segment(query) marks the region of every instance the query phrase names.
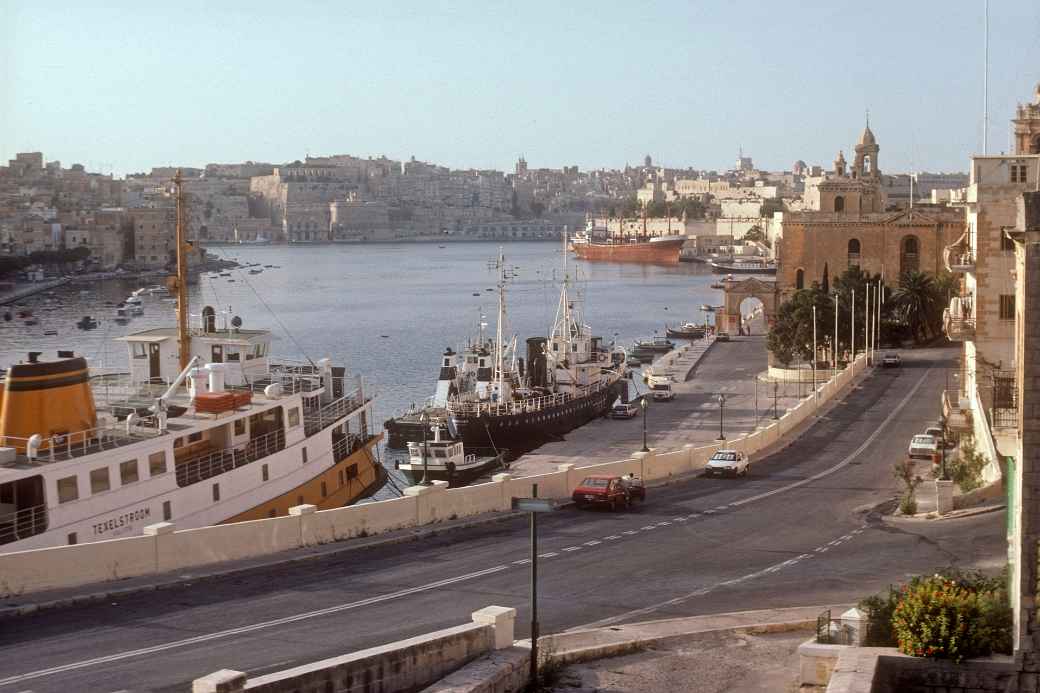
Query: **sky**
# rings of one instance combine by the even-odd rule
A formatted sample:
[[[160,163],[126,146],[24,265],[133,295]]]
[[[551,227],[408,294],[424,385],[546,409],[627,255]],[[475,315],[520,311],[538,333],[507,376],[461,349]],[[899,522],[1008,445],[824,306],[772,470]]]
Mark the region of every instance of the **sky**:
[[[22,151],[43,151],[45,158],[118,175],[164,165],[200,166],[210,162],[264,161],[275,163],[334,153],[422,160],[458,168],[511,169],[520,154],[534,167],[611,168],[640,163],[647,154],[665,166],[723,170],[732,167],[741,148],[761,169],[788,170],[797,159],[829,166],[840,148],[848,159],[868,113],[881,150],[878,159],[882,171],[966,171],[968,155],[982,152],[984,0],[852,0],[615,2],[606,0],[411,2],[182,0],[164,3],[81,0],[0,0],[0,159]],[[990,4],[989,153],[1008,149],[1009,121],[1016,103],[1029,100],[1040,77],[1040,1],[994,0]]]

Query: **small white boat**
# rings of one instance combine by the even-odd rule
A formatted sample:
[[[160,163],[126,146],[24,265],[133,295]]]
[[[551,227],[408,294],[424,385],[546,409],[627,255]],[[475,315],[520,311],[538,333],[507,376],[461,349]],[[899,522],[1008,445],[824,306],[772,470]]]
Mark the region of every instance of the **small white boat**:
[[[137,295],[132,295],[125,300],[125,304],[140,304],[143,300]]]
[[[423,455],[423,442],[408,442],[408,462],[397,463],[397,467],[413,485],[420,483],[425,476],[427,481],[439,480],[448,481],[451,486],[460,486],[469,483],[485,473],[503,466],[503,454],[484,456],[465,453],[464,444],[461,440],[441,440],[441,426],[433,426],[433,439],[426,442],[426,456]]]

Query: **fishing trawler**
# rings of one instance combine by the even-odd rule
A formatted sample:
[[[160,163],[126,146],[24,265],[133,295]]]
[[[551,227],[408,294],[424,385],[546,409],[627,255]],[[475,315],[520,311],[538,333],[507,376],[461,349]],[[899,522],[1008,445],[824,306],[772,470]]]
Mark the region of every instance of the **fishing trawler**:
[[[504,466],[504,452],[499,452],[493,455],[482,455],[467,453],[463,442],[452,439],[442,439],[442,425],[433,425],[433,440],[408,442],[408,461],[398,463],[397,468],[413,485],[436,480],[447,481],[452,487],[465,485],[478,478]]]
[[[179,173],[174,180],[177,190],[177,274],[168,283],[177,300],[177,327],[149,329],[119,338],[128,346],[129,372],[92,374],[84,357],[62,350],[53,361],[41,359],[41,352],[31,352],[27,361],[11,366],[0,383],[0,552],[103,540],[140,534],[144,526],[168,520],[181,529],[287,515],[290,507],[310,503],[323,510],[349,504],[376,490],[385,478],[372,450],[382,436],[369,430],[373,401],[362,380],[324,359],[314,362],[277,359],[270,354],[272,333],[261,329],[243,329],[241,319],[227,316],[219,327],[215,310],[204,307],[199,324],[189,325],[182,183]]]
[[[528,338],[526,368],[521,360],[518,368],[506,371],[507,350],[501,338],[504,320],[504,278],[499,281],[499,335],[489,387],[482,392],[450,398],[446,405],[449,433],[469,446],[480,447],[529,449],[541,441],[560,436],[607,412],[618,397],[627,397],[626,360],[624,351],[605,348],[601,337],[593,336],[590,327],[583,322],[583,315],[569,295],[571,280],[567,265],[566,231],[563,237],[563,281],[555,320],[548,337]]]

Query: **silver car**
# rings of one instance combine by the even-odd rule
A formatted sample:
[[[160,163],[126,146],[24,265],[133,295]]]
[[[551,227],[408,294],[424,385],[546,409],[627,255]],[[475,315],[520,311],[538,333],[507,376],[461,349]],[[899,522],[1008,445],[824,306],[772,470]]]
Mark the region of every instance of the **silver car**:
[[[921,457],[928,459],[932,459],[934,454],[939,450],[937,441],[932,435],[922,434],[918,434],[913,437],[908,448],[908,455],[910,458]]]
[[[718,450],[712,455],[705,468],[706,476],[748,476],[750,468],[750,462],[748,457],[745,453],[735,450]]]

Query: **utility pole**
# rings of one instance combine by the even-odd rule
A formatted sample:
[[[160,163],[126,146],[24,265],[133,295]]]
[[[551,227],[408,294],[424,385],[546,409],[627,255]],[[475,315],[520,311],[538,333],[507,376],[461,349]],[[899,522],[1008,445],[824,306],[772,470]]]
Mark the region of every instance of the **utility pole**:
[[[530,575],[531,581],[530,585],[531,617],[530,631],[531,641],[530,680],[537,687],[538,663],[538,643],[539,633],[537,591],[538,546],[537,541],[537,512],[530,512],[531,571]],[[538,490],[538,484],[532,484],[532,498],[537,498]]]
[[[850,355],[853,376],[855,373],[855,363],[856,359],[855,344],[855,289],[852,287],[851,294],[850,332]]]
[[[182,171],[178,169],[174,178],[174,182],[176,194],[175,231],[177,276],[176,281],[179,362],[181,372],[186,369],[191,358],[190,349],[190,336],[188,328],[187,279],[188,270],[187,265],[185,232],[184,227],[185,216]]]
[[[813,314],[813,353],[812,368],[813,382],[814,398],[817,408],[818,406],[817,373],[817,329],[816,306],[813,304],[812,316]]]
[[[868,281],[865,287],[866,291],[865,306],[865,344],[864,346],[865,350],[866,362],[869,367],[870,363],[870,292],[870,284]]]

